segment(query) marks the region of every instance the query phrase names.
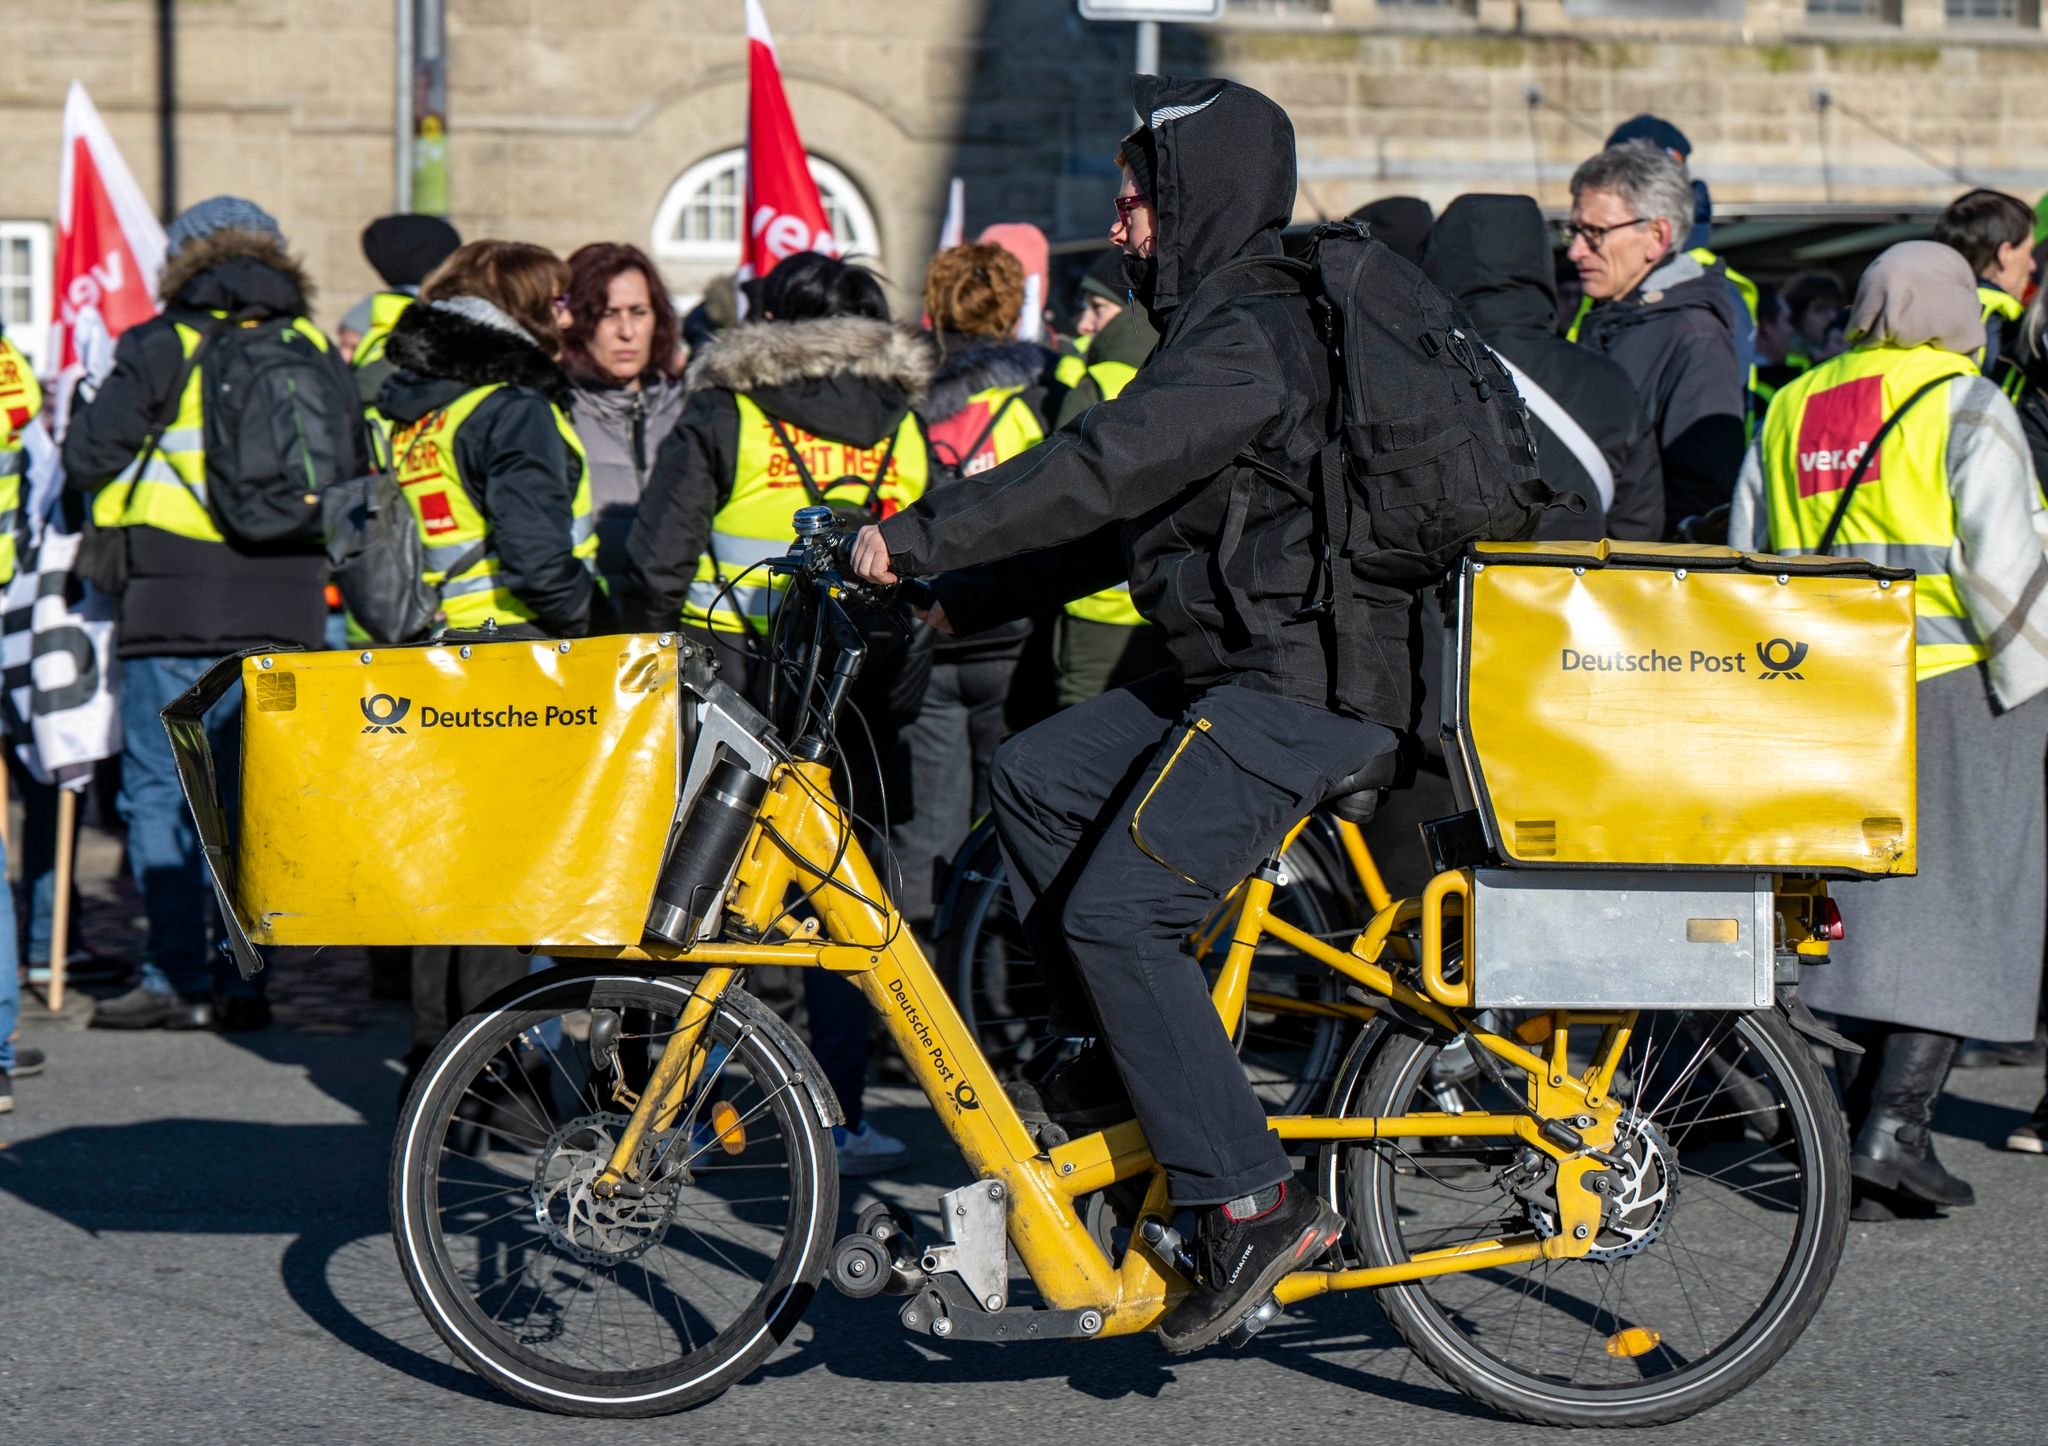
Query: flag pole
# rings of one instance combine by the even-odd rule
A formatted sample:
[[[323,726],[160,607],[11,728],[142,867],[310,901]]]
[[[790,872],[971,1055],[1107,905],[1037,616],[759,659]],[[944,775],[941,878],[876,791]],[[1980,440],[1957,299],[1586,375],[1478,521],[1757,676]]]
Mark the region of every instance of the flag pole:
[[[63,1008],[69,952],[70,913],[73,879],[73,860],[79,792],[69,788],[59,788],[57,842],[51,938],[49,948],[49,980],[47,1004],[51,1014],[60,1014]]]

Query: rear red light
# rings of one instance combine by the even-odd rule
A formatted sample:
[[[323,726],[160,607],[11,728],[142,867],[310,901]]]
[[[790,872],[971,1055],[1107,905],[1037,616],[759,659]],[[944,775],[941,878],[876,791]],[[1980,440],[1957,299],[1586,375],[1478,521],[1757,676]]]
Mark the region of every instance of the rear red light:
[[[1845,937],[1845,926],[1837,903],[1831,899],[1820,899],[1815,932],[1818,938],[1832,942],[1842,941]]]

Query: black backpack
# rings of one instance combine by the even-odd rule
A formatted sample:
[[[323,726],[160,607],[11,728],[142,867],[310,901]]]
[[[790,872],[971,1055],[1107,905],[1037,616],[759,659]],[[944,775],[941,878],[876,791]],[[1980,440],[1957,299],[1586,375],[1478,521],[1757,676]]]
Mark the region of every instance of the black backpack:
[[[362,413],[353,382],[336,352],[321,349],[288,315],[257,319],[234,317],[209,327],[200,344],[207,354],[201,370],[209,513],[222,534],[245,543],[270,544],[318,541],[321,535],[320,491],[355,472]]]
[[[443,587],[426,582],[427,549],[410,503],[404,496],[396,476],[411,452],[410,446],[390,471],[374,471],[328,485],[320,491],[320,511],[331,577],[351,618],[379,645],[414,643],[428,636],[441,620]],[[450,580],[475,567],[490,549],[486,538],[458,557],[445,576]],[[414,446],[427,430],[423,424],[414,438]]]

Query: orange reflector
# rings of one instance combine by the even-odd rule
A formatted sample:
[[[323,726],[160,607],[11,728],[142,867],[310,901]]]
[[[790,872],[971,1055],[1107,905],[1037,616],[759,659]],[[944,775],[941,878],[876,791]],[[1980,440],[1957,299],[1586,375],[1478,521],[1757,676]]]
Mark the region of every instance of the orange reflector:
[[[1533,1016],[1516,1025],[1513,1032],[1517,1039],[1524,1044],[1532,1046],[1543,1044],[1550,1039],[1553,1027],[1551,1015],[1546,1013]]]
[[[728,1155],[739,1155],[746,1147],[746,1133],[737,1111],[732,1104],[721,1100],[714,1104],[711,1114],[711,1123],[721,1147]]]
[[[1653,1329],[1641,1327],[1629,1327],[1609,1336],[1605,1344],[1606,1353],[1616,1358],[1631,1359],[1643,1356],[1658,1346],[1661,1341],[1661,1334]]]

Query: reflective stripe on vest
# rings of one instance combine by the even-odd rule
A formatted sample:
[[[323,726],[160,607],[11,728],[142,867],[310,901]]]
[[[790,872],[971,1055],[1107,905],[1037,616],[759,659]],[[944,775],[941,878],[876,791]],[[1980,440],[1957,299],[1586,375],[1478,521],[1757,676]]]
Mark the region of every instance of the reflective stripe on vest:
[[[793,538],[792,514],[811,502],[796,465],[778,437],[768,416],[744,393],[734,393],[738,422],[734,476],[727,498],[713,518],[708,552],[701,557],[681,615],[686,623],[735,633],[748,625],[765,632],[785,580],[754,565],[786,554]],[[892,456],[887,437],[868,447],[820,438],[784,420],[783,428],[829,503],[862,505],[886,454],[889,471],[876,497],[876,516],[884,518],[921,498],[928,482],[929,458],[917,416],[907,411],[897,429]]]
[[[10,341],[0,335],[0,587],[13,579],[17,566],[17,538],[22,520],[23,478],[28,460],[22,434],[42,406],[42,393],[28,361]]]
[[[427,551],[426,582],[441,589],[443,617],[450,627],[479,628],[489,619],[503,624],[534,621],[537,615],[501,582],[501,565],[495,549],[488,549],[481,559],[451,578],[447,571],[490,535],[489,521],[475,505],[461,477],[456,444],[460,429],[484,400],[504,385],[492,384],[466,392],[446,408],[432,412],[394,433],[393,446],[399,461],[398,482],[411,507]],[[572,554],[591,569],[597,544],[586,450],[564,412],[551,405],[554,421],[578,468],[579,480],[573,494],[569,544]]]
[[[1146,625],[1147,621],[1132,601],[1127,583],[1121,583],[1091,595],[1068,602],[1063,609],[1067,615],[1085,621],[1129,627]],[[1086,367],[1087,376],[1095,382],[1103,400],[1114,399],[1137,374],[1138,368],[1126,362],[1103,360]]]
[[[1904,400],[1930,380],[1977,375],[1967,357],[1925,346],[1911,349],[1859,348],[1814,368],[1782,387],[1767,415],[1760,442],[1772,551],[1791,555],[1814,552],[1869,441]],[[1984,660],[1988,655],[1962,605],[1949,568],[1957,537],[1947,466],[1951,416],[1945,392],[1939,390],[1919,403],[1896,425],[1853,495],[1832,551],[1891,566],[1910,566],[1917,572],[1916,677],[1923,681]]]

